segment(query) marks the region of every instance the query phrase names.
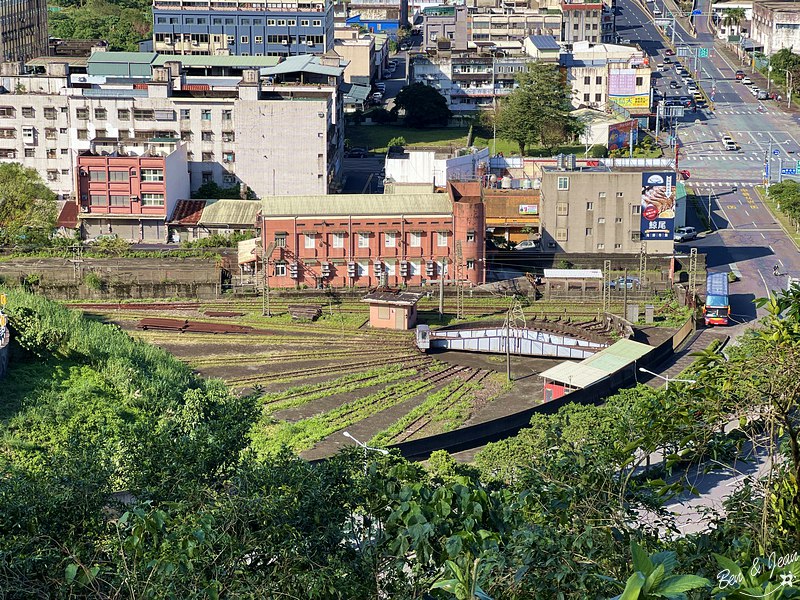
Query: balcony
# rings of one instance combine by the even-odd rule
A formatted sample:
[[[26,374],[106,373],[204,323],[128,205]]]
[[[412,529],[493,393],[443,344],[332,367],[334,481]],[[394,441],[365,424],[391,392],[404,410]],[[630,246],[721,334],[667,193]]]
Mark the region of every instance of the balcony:
[[[513,88],[499,87],[495,87],[493,94],[493,89],[490,84],[489,86],[473,87],[467,87],[453,86],[451,89],[451,97],[495,97],[503,97],[509,95],[513,90]]]

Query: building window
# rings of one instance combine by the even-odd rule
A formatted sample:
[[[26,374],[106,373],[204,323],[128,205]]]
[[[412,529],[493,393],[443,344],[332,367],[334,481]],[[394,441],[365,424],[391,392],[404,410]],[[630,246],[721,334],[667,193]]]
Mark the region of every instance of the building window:
[[[603,200],[606,199],[606,192],[603,191],[598,193],[598,198],[599,200]]]
[[[235,142],[235,132],[233,131],[223,131],[222,134],[222,141],[225,142],[230,143]]]
[[[641,211],[641,205],[637,204],[638,205],[632,205],[631,208],[631,214],[634,215],[640,215]]]
[[[214,161],[214,153],[212,152],[202,152],[202,154],[201,158],[202,162],[210,162]]]
[[[306,233],[308,234],[304,234],[304,249],[315,249],[315,234],[311,233]]]
[[[283,233],[275,233],[275,248],[285,248],[286,244],[287,234]]]
[[[95,119],[98,120],[106,120],[107,118],[107,110],[104,108],[95,108],[94,113]]]
[[[223,152],[223,162],[226,163],[231,163],[235,162],[235,153],[233,152],[227,151],[229,152]]]
[[[126,195],[110,195],[110,206],[125,207],[130,206],[130,196]]]
[[[180,119],[183,120],[189,120],[191,117],[191,110],[189,109],[180,109]]]
[[[396,247],[396,234],[392,232],[387,232],[384,237],[385,241],[385,247],[392,248]]]
[[[57,130],[54,128],[45,128],[45,138],[49,140],[53,140],[57,139]]]
[[[63,156],[67,156],[69,153],[69,149],[65,148],[61,148],[63,149],[60,149],[60,154]]]
[[[268,19],[267,21],[267,25],[270,26],[275,26],[276,24],[276,23],[275,19]]]
[[[123,120],[125,121],[130,120],[130,110],[128,109],[118,109],[118,120]]]
[[[130,179],[130,174],[128,170],[120,171],[122,170],[110,170],[109,173],[109,181],[116,182],[126,182]]]
[[[263,36],[255,36],[255,44],[263,44]]]
[[[105,195],[97,194],[90,194],[90,205],[95,206],[105,206],[107,203],[107,198]]]
[[[589,211],[593,211],[594,206],[593,205],[593,201],[592,203],[591,201],[586,203],[586,210]]]
[[[315,27],[320,27],[321,25],[321,21],[319,20],[314,20],[312,24]]]
[[[274,276],[279,277],[285,277],[287,272],[286,267],[287,266],[285,262],[276,262],[274,268]]]
[[[556,205],[556,216],[567,216],[569,212],[569,204],[565,202],[558,202]]]
[[[308,27],[309,25],[309,20],[301,20],[301,26],[304,27]]]
[[[105,182],[107,179],[107,172],[104,170],[89,170],[89,181],[100,181]]]
[[[89,109],[87,108],[76,108],[76,118],[80,120],[88,120],[89,118]]]
[[[202,109],[201,112],[201,119],[205,121],[210,121],[212,117],[211,114],[211,110],[209,109]]]
[[[150,193],[143,193],[142,196],[142,206],[158,206],[156,207],[164,206],[165,203],[164,194]]]
[[[209,131],[203,131],[201,134],[201,140],[205,142],[209,142],[213,141],[213,132]]]
[[[602,100],[602,94],[598,93],[596,94],[595,95],[595,101],[597,102],[601,102]]]
[[[410,247],[421,247],[422,243],[422,232],[410,232]]]
[[[231,121],[232,119],[232,110],[230,109],[226,109],[222,111],[222,120],[225,121]]]
[[[50,148],[46,150],[46,158],[49,159],[54,159],[57,157],[56,154],[56,149]]]
[[[604,243],[598,243],[597,245],[597,249],[599,250],[603,250],[604,248]]]
[[[241,36],[240,41],[241,44],[249,44],[249,37],[247,36]]]
[[[583,98],[585,102],[589,102],[590,100],[590,94],[588,93],[584,93]]]
[[[24,155],[27,158],[34,158],[35,156],[35,148],[25,148]]]
[[[475,267],[475,260],[471,259],[468,259],[466,262],[466,268],[469,270],[473,270]]]
[[[466,235],[466,241],[469,242],[475,242],[476,236],[475,231],[468,231]]]
[[[615,243],[614,245],[614,249],[620,249],[622,248],[622,244],[620,243]]]
[[[589,76],[584,76],[584,83],[585,85],[589,85],[591,81],[591,77]]]
[[[17,133],[16,129],[12,128],[7,128],[5,129],[0,129],[0,138],[5,139],[13,139],[17,137]]]
[[[641,232],[639,231],[631,231],[630,237],[631,241],[638,242],[641,240]]]
[[[437,247],[447,247],[447,237],[448,237],[446,232],[437,232]]]
[[[616,217],[615,219],[615,223],[622,223],[623,221],[622,217]]]
[[[150,109],[133,109],[133,116],[134,120],[149,121],[155,120],[155,115],[154,110]]]
[[[592,228],[586,228],[585,231],[585,235],[586,237],[590,237],[593,235],[593,231]]]
[[[597,85],[601,85],[603,81],[603,80],[602,76],[597,76],[595,80],[595,82]]]
[[[193,139],[193,132],[189,130],[184,130],[180,132],[180,139],[183,141],[192,141]]]
[[[57,117],[57,112],[55,108],[53,107],[45,107],[44,110],[44,118],[50,120],[55,120]]]
[[[639,87],[643,85],[643,77],[636,77],[636,86]]]
[[[605,217],[599,217],[597,222],[599,223],[597,224],[604,224],[605,222]]]
[[[616,195],[617,198],[623,198],[624,196],[624,192],[617,192]]]
[[[359,233],[358,236],[358,248],[369,248],[369,234],[367,233]]]
[[[142,181],[151,182],[160,182],[164,180],[163,169],[148,168],[141,171]]]
[[[557,189],[560,191],[564,191],[569,190],[569,178],[567,177],[558,177],[557,182]]]
[[[560,228],[556,229],[556,235],[555,237],[556,241],[564,242],[567,241],[568,237],[568,230],[565,228]]]
[[[332,244],[333,248],[344,248],[344,243],[345,233],[333,233]]]
[[[35,111],[34,107],[22,107],[22,116],[25,118],[34,118],[35,116]]]

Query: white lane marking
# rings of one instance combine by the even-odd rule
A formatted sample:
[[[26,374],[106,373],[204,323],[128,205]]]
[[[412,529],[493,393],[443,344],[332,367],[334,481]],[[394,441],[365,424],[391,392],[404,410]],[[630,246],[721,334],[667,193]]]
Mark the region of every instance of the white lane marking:
[[[725,210],[720,202],[717,203],[719,209],[722,213],[724,217],[727,222],[729,228],[734,230],[736,229],[735,227],[732,223]]]
[[[767,295],[768,297],[771,293],[771,291],[767,285],[762,273],[759,270],[758,273],[764,285]]]
[[[766,238],[763,232],[762,231],[761,235],[763,239],[767,239]]]
[[[772,246],[773,245],[768,245],[768,247],[773,254],[775,254],[775,252]]]
[[[745,210],[744,211],[749,218],[750,214],[749,211]]]

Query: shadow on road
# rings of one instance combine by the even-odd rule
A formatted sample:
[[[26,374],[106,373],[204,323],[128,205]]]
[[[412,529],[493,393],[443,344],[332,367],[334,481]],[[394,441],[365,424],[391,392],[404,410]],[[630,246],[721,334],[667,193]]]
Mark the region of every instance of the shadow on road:
[[[743,262],[775,254],[767,247],[758,247],[754,246],[744,247],[738,247],[718,246],[714,246],[704,246],[698,250],[706,253],[706,267],[711,268],[725,266],[733,262]],[[715,217],[715,222],[719,223],[719,219]]]

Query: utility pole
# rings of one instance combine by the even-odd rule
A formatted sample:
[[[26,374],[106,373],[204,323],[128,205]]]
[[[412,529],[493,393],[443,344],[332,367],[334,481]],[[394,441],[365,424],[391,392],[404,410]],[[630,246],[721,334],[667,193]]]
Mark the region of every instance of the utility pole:
[[[262,316],[271,317],[269,285],[269,259],[276,246],[276,242],[272,241],[267,247],[262,256],[262,266],[264,282],[262,293]]]
[[[713,231],[714,225],[713,227],[713,222],[711,218],[712,204],[712,196],[713,192],[709,191],[708,198],[708,216],[709,226]]]
[[[439,311],[440,319],[443,319],[444,313],[444,282],[447,262],[447,258],[443,256],[442,261],[442,269],[439,275]]]
[[[787,108],[791,107],[792,84],[792,74],[787,68],[786,72],[787,76]]]
[[[623,318],[627,320],[628,306],[628,270],[626,267],[624,271],[623,286]]]
[[[771,177],[769,165],[769,159],[772,153],[772,138],[769,141],[768,149],[765,153],[764,164],[764,179],[765,187],[769,189]]]
[[[462,243],[460,240],[456,242],[456,262],[455,267],[456,289],[456,319],[462,319],[465,317],[464,312],[464,279],[465,281]]]

